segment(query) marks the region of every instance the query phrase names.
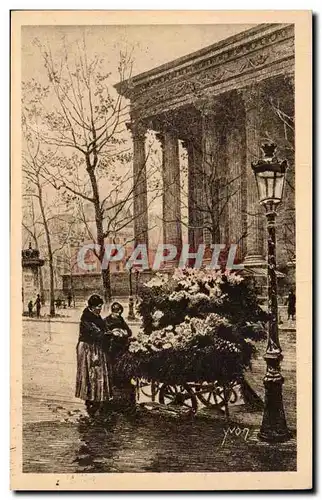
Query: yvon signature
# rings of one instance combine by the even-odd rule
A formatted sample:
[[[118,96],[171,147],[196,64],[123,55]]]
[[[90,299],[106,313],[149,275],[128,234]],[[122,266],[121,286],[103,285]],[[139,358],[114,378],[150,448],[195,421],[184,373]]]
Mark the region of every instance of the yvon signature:
[[[228,427],[227,429],[223,429],[224,435],[221,445],[223,447],[225,443],[228,435],[230,435],[234,437],[238,437],[244,441],[246,443],[249,438],[250,429],[246,427],[242,428],[238,427],[239,426],[236,426],[232,427]]]

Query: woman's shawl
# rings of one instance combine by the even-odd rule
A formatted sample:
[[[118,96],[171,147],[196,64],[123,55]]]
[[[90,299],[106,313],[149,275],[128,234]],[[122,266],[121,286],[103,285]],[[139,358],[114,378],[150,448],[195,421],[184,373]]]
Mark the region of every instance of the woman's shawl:
[[[91,343],[101,343],[105,337],[106,329],[105,323],[101,317],[96,315],[87,307],[83,311],[80,321],[79,337],[79,341]]]
[[[106,326],[108,330],[112,331],[114,329],[118,329],[126,331],[129,338],[133,334],[130,328],[126,322],[123,317],[119,316],[120,317],[113,317],[112,315],[108,315],[104,320]]]

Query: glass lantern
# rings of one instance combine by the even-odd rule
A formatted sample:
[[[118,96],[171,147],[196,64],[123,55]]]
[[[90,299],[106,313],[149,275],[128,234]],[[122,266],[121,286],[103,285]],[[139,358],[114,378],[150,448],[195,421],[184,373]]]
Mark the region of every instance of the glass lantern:
[[[288,165],[286,160],[280,162],[275,154],[276,149],[276,145],[272,143],[262,145],[261,149],[263,153],[263,157],[256,163],[252,163],[252,167],[256,180],[260,204],[265,206],[272,205],[276,205],[281,202],[283,194],[286,169]]]

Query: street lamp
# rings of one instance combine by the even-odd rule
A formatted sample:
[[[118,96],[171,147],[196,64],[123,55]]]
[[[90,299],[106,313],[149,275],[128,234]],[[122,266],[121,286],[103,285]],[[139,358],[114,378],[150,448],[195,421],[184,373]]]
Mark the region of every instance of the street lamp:
[[[130,266],[129,269],[129,308],[128,319],[131,320],[135,320],[134,307],[133,291],[132,280],[132,266]]]
[[[140,272],[138,268],[136,268],[135,271],[135,290],[135,305],[137,308],[138,302],[139,286],[139,282]]]
[[[268,342],[264,358],[266,362],[266,373],[264,378],[265,394],[265,401],[263,418],[261,428],[258,436],[261,440],[269,442],[283,442],[290,439],[291,434],[287,427],[284,410],[282,388],[284,381],[280,371],[280,363],[283,358],[279,341],[278,322],[277,282],[276,273],[276,208],[282,199],[287,161],[280,162],[276,156],[276,145],[272,143],[262,144],[263,157],[256,163],[252,167],[256,180],[260,204],[264,206],[266,211],[268,238],[267,256],[268,272],[268,309],[269,317]]]

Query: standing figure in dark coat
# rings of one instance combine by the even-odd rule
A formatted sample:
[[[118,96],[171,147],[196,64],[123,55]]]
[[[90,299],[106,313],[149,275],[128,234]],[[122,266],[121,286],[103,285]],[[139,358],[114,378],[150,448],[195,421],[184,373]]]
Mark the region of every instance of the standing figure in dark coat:
[[[76,388],[75,396],[85,401],[87,409],[89,414],[93,415],[99,410],[103,410],[106,405],[112,398],[111,366],[108,356],[108,349],[106,345],[109,341],[109,335],[106,329],[105,324],[100,314],[102,309],[103,301],[98,295],[92,295],[88,301],[88,306],[83,311],[80,322],[79,338],[77,346],[77,365]]]
[[[29,317],[32,317],[33,315],[33,303],[31,299],[28,304],[28,311]]]
[[[293,321],[295,317],[296,307],[296,296],[293,290],[290,290],[287,300],[288,310],[288,321],[290,318],[291,317]]]
[[[129,339],[132,335],[132,331],[122,316],[123,311],[123,307],[119,302],[114,302],[111,307],[111,314],[106,317],[104,321],[107,329],[111,332],[112,336],[110,351],[110,355],[113,362],[127,350],[129,345]]]
[[[36,313],[38,319],[40,317],[41,305],[41,299],[39,294],[37,294],[37,297],[35,302],[36,308]]]

